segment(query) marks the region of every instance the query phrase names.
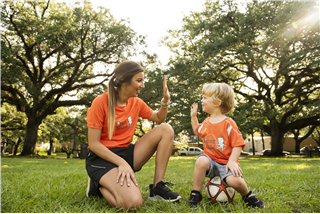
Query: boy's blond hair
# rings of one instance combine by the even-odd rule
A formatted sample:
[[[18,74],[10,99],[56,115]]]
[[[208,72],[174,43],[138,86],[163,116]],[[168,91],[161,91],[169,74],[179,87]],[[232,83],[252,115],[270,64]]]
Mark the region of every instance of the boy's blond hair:
[[[221,101],[221,106],[220,104],[221,111],[224,115],[225,114],[229,112],[234,108],[235,104],[234,93],[233,88],[229,85],[225,83],[211,83],[203,85],[202,94],[212,98],[215,105],[217,102]]]

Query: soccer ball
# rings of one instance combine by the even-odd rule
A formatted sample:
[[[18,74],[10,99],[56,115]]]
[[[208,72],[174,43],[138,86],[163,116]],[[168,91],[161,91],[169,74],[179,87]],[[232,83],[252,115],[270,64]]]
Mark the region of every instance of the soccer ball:
[[[233,199],[235,195],[235,191],[232,187],[226,186],[222,183],[220,176],[216,176],[208,180],[207,184],[206,182],[205,190],[207,197],[214,202],[232,202]]]

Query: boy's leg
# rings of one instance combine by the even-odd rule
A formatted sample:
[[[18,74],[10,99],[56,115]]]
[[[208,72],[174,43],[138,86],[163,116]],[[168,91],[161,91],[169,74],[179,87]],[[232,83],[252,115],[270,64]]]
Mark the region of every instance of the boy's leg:
[[[233,187],[236,191],[240,193],[243,199],[247,205],[252,207],[253,208],[263,208],[263,202],[254,195],[256,194],[252,194],[252,191],[249,191],[249,190],[246,183],[242,177],[235,177],[232,175],[230,175],[226,177],[226,182],[229,186]]]
[[[208,157],[205,156],[201,156],[197,158],[195,165],[193,179],[193,189],[190,194],[190,196],[188,202],[190,205],[191,206],[195,208],[197,207],[198,203],[200,203],[202,199],[202,195],[201,193],[203,182],[204,184],[205,177],[210,168],[210,161]]]
[[[246,183],[242,177],[235,177],[232,175],[230,175],[226,177],[226,180],[225,178],[227,184],[231,187],[232,187],[243,196],[247,195],[249,192],[248,188],[246,184]]]
[[[205,178],[207,172],[210,168],[210,160],[205,156],[200,156],[196,161],[193,176],[193,190],[200,191],[202,190],[202,188]]]

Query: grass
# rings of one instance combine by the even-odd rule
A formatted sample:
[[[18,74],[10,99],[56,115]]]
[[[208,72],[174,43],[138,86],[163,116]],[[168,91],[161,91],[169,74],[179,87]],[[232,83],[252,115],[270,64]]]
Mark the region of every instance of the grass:
[[[303,213],[320,213],[320,158],[245,158],[240,160],[241,167],[244,172],[244,177],[248,187],[265,203],[265,208],[256,210],[246,208],[238,192],[231,204],[223,204],[210,202],[202,190],[203,203],[197,210],[187,207],[187,202],[192,186],[192,179],[195,157],[174,157],[170,158],[165,180],[175,184],[171,189],[177,192],[182,196],[182,200],[178,203],[154,202],[148,200],[149,192],[148,185],[153,181],[154,165],[154,157],[136,175],[144,200],[143,208],[130,212],[149,213],[158,213],[162,212],[175,213],[187,213],[196,212],[201,213],[224,212],[231,213],[235,212],[282,213],[296,212]],[[95,198],[86,198],[85,193],[87,185],[87,176],[85,168],[85,160],[80,159],[26,158],[2,157],[1,162],[1,213],[76,213],[125,212],[125,210],[113,208],[103,199]]]

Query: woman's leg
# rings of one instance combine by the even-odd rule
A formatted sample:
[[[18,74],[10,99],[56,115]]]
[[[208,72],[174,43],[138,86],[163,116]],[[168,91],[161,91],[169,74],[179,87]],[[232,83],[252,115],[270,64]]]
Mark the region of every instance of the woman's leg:
[[[151,130],[136,142],[134,150],[134,169],[137,170],[139,169],[151,158],[155,151],[157,151],[156,156],[155,164],[154,187],[159,182],[163,180],[166,170],[167,166],[172,150],[174,139],[174,132],[172,127],[169,124],[163,123]]]
[[[100,190],[103,196],[107,201],[110,205],[119,208],[123,208],[127,210],[127,209],[138,208],[142,206],[143,202],[142,196],[139,187],[132,185],[128,187],[128,185],[126,185],[126,180],[125,178],[124,183],[122,186],[118,183],[116,181],[117,176],[118,172],[118,168],[114,168],[111,170],[103,176],[101,178],[99,182],[102,187],[100,187]]]

